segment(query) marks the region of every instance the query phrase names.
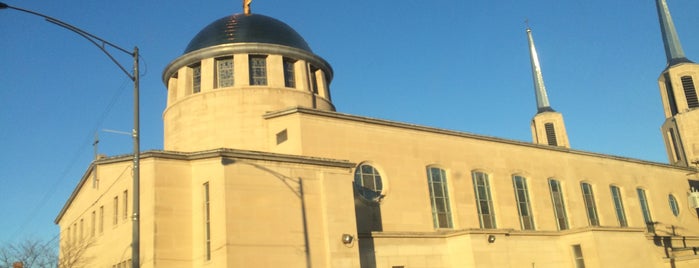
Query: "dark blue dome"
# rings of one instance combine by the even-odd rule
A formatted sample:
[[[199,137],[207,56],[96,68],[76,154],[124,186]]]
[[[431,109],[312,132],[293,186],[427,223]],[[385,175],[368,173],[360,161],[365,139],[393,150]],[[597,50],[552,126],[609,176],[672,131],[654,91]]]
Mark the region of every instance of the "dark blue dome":
[[[184,52],[185,54],[196,50],[221,44],[240,43],[262,43],[282,45],[296,48],[312,52],[309,46],[303,38],[292,28],[283,22],[267,16],[256,14],[237,14],[224,17],[213,22],[201,30],[190,42]]]

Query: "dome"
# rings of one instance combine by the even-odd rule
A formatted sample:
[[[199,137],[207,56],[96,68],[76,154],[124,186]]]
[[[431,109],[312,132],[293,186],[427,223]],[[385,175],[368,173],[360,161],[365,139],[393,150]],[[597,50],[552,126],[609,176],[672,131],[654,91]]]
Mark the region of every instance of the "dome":
[[[303,38],[292,28],[283,22],[267,16],[256,14],[236,14],[224,17],[213,22],[201,30],[190,42],[184,52],[185,54],[199,49],[223,44],[240,43],[262,43],[282,45],[297,48],[308,52],[312,52],[309,46]]]

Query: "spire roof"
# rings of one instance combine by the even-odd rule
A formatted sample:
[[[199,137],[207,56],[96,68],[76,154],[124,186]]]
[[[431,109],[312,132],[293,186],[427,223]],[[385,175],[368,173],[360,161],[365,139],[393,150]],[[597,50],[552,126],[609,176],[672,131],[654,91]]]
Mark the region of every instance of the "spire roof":
[[[540,113],[548,111],[554,111],[550,106],[546,90],[543,79],[543,77],[539,62],[538,55],[534,43],[530,27],[527,27],[526,32],[527,33],[529,46],[533,80],[535,92],[537,107],[537,113]]]
[[[684,62],[691,62],[686,58],[673,22],[667,5],[666,0],[656,0],[657,9],[661,30],[668,66],[670,66]]]

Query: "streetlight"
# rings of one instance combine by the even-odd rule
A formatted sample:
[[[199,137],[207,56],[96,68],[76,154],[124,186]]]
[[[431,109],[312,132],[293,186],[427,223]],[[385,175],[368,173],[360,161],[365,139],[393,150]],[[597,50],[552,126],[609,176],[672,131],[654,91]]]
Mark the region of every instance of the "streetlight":
[[[139,135],[140,131],[139,114],[139,52],[138,47],[134,47],[133,52],[129,51],[103,39],[81,29],[62,21],[46,15],[33,11],[11,6],[0,1],[0,9],[12,9],[41,17],[47,21],[61,27],[69,30],[83,37],[96,46],[134,82],[134,124],[132,132],[133,140],[133,196],[132,259],[132,267],[136,268],[139,267],[140,230],[139,226],[140,200],[139,191],[140,159],[140,148]],[[126,68],[117,61],[105,47],[106,45],[131,56],[133,59],[133,73],[129,73]]]

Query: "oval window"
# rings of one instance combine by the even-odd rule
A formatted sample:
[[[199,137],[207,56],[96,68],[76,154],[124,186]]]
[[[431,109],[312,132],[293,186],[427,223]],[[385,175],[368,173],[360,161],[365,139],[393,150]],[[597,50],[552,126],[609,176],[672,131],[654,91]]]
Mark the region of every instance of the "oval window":
[[[674,216],[678,216],[679,214],[679,205],[676,199],[673,195],[669,195],[669,205]]]

